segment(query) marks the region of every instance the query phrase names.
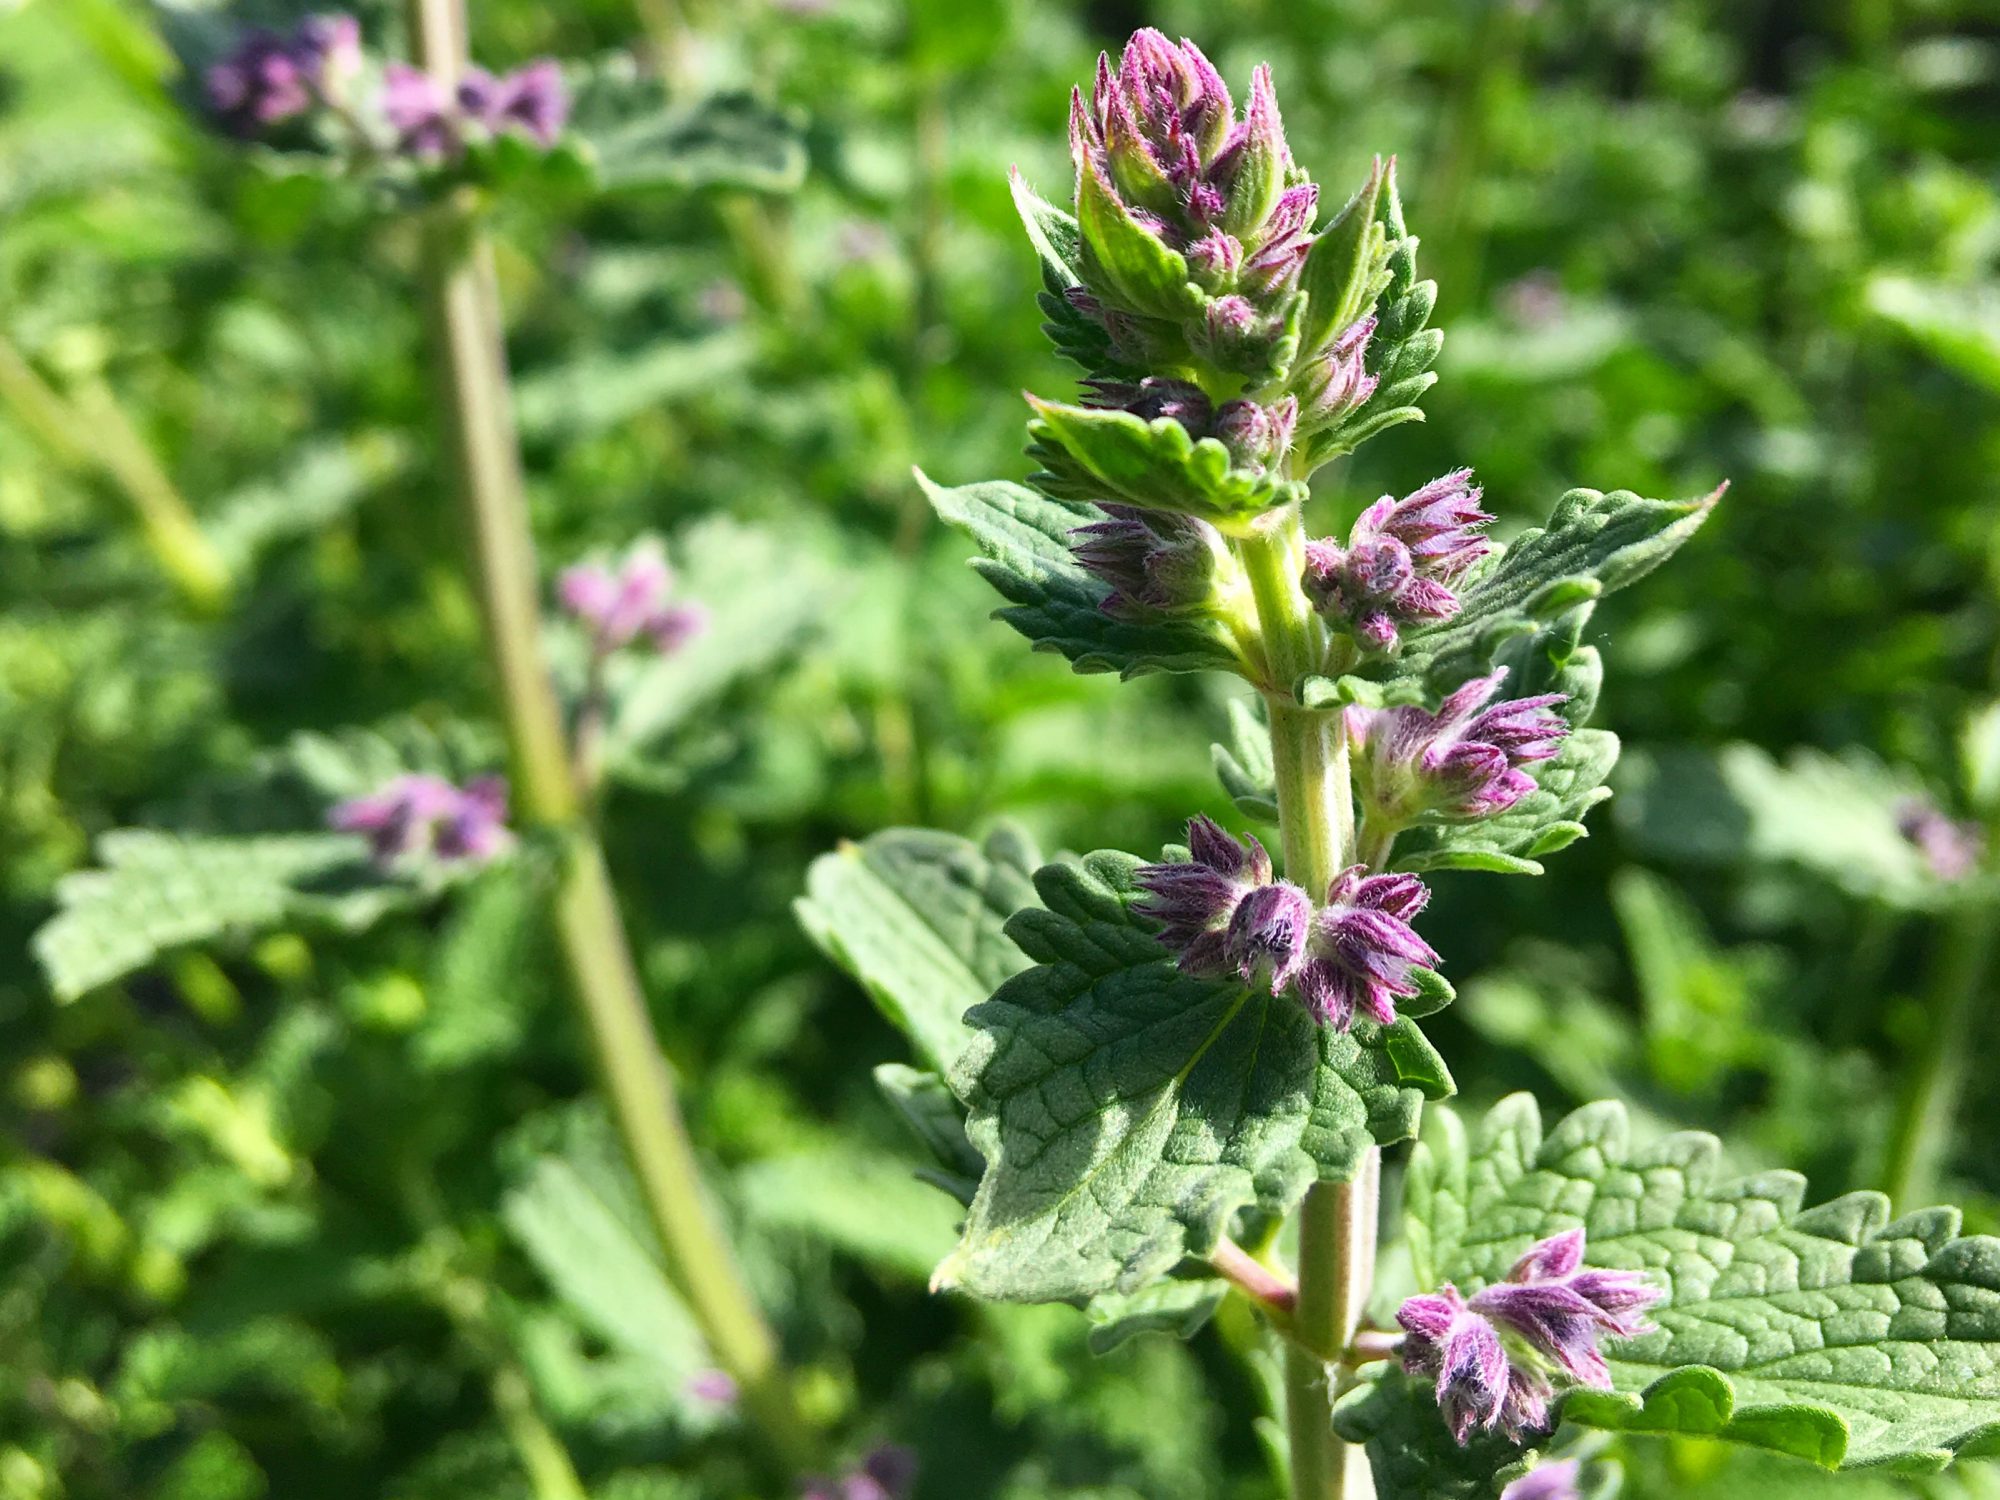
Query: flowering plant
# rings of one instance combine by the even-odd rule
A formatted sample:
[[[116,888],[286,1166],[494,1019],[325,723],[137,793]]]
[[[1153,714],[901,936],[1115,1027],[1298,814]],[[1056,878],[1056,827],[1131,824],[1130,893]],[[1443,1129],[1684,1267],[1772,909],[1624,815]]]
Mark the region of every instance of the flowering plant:
[[[1469,468],[1367,506],[1342,536],[1309,537],[1304,518],[1314,472],[1389,427],[1417,419],[1440,343],[1390,163],[1381,162],[1334,213],[1289,150],[1270,73],[1257,69],[1243,111],[1198,47],[1143,30],[1072,99],[1073,212],[1012,184],[1042,271],[1047,332],[1083,374],[1076,402],[1028,397],[1032,484],[924,485],[939,515],[972,534],[1009,626],[1084,672],[1226,672],[1256,694],[1215,763],[1241,814],[1276,829],[1281,857],[1201,816],[1157,859],[1105,851],[1043,863],[1018,832],[979,845],[900,829],[822,860],[801,910],[807,926],[909,1035],[921,1067],[887,1066],[877,1078],[936,1158],[934,1179],[964,1203],[963,1233],[932,1285],[988,1299],[1077,1304],[1105,1347],[1143,1329],[1192,1333],[1234,1295],[1258,1309],[1280,1352],[1293,1495],[1574,1497],[1593,1484],[1588,1428],[1697,1433],[1844,1464],[1936,1467],[2000,1434],[2000,1241],[1961,1237],[1950,1209],[1891,1215],[1884,1197],[1860,1192],[1801,1213],[1803,1184],[1784,1173],[1725,1179],[1713,1138],[1683,1133],[1635,1148],[1619,1103],[1588,1105],[1544,1133],[1532,1099],[1505,1100],[1476,1131],[1435,1109],[1402,1171],[1400,1253],[1379,1257],[1382,1151],[1417,1136],[1424,1104],[1452,1093],[1449,1070],[1418,1024],[1454,998],[1435,933],[1420,932],[1430,878],[1448,871],[1525,874],[1580,836],[1619,751],[1615,736],[1589,727],[1603,665],[1583,636],[1597,599],[1643,576],[1694,536],[1722,492],[1681,503],[1579,489],[1502,547]]]

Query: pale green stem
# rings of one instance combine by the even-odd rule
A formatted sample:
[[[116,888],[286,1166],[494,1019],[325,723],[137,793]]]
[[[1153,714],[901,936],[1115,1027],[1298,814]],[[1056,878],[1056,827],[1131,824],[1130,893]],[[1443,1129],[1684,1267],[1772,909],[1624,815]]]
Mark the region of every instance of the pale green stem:
[[[492,250],[471,204],[438,207],[427,226],[424,274],[451,468],[458,482],[487,639],[498,679],[523,821],[560,847],[555,916],[564,967],[588,1030],[611,1109],[658,1239],[667,1274],[689,1307],[717,1363],[735,1379],[776,1463],[797,1471],[815,1466],[818,1440],[799,1412],[772,1333],[747,1290],[701,1180],[670,1069],[659,1047],[599,845],[584,816],[557,700],[542,652],[537,573],[513,421]],[[450,90],[465,67],[463,0],[410,0],[411,29],[421,62]]]
[[[133,507],[150,548],[165,573],[190,604],[206,614],[221,609],[232,586],[226,564],[196,520],[192,510],[109,389],[94,377],[81,383],[73,397],[67,400],[46,382],[11,342],[0,336],[0,396],[23,424],[36,434],[58,460],[76,467],[95,467],[108,476]]]
[[[1270,518],[1269,527],[1239,544],[1256,605],[1268,674],[1262,686],[1268,710],[1286,876],[1319,899],[1355,849],[1347,741],[1336,714],[1299,708],[1292,691],[1301,677],[1326,669],[1328,636],[1300,588],[1305,532],[1294,506]],[[1341,1362],[1354,1338],[1373,1280],[1378,1213],[1379,1152],[1370,1147],[1348,1183],[1315,1182],[1300,1207],[1298,1301],[1284,1357],[1293,1500],[1373,1500],[1373,1481],[1364,1450],[1341,1441],[1330,1425],[1330,1406],[1339,1389]]]
[[[1950,1146],[1971,1065],[1976,1020],[1990,996],[1989,980],[1999,914],[1983,901],[1960,906],[1944,924],[1931,993],[1924,1018],[1925,1030],[1908,1073],[1891,1134],[1883,1189],[1899,1213],[1929,1205],[1936,1190],[1938,1171]]]

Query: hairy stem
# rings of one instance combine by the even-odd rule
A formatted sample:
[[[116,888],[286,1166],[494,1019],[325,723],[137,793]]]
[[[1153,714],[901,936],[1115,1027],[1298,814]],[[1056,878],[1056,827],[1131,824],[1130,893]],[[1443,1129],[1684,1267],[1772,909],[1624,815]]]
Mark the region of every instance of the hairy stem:
[[[487,637],[500,689],[523,821],[560,848],[556,922],[566,975],[586,1024],[616,1123],[660,1243],[665,1269],[699,1325],[717,1363],[734,1378],[776,1461],[796,1471],[812,1466],[817,1441],[796,1407],[773,1334],[749,1294],[700,1179],[696,1156],[681,1116],[674,1080],[657,1041],[600,847],[585,819],[557,699],[542,654],[537,574],[513,421],[492,252],[472,205],[451,202],[434,210],[426,229],[425,280],[450,465],[457,479]],[[410,0],[410,19],[421,62],[450,89],[465,67],[463,0]]]
[[[1301,591],[1305,532],[1295,506],[1271,518],[1270,528],[1242,541],[1240,551],[1255,599],[1268,674],[1263,686],[1269,717],[1286,876],[1318,899],[1354,852],[1354,828],[1347,744],[1336,715],[1299,708],[1291,691],[1301,676],[1324,669],[1328,645],[1326,631]],[[1297,1307],[1285,1353],[1285,1382],[1293,1500],[1373,1500],[1373,1482],[1364,1451],[1341,1442],[1330,1425],[1330,1403],[1338,1391],[1338,1364],[1353,1340],[1373,1279],[1377,1230],[1379,1153],[1370,1147],[1348,1183],[1318,1182],[1309,1189],[1299,1212],[1299,1271]]]
[[[1283,1276],[1225,1237],[1208,1256],[1209,1263],[1216,1272],[1257,1304],[1281,1326],[1288,1326],[1297,1304],[1297,1287]]]
[[[1951,1141],[1971,1063],[1975,1020],[1989,994],[1989,979],[1994,951],[1996,912],[1984,902],[1970,902],[1953,912],[1944,924],[1922,1036],[1908,1072],[1892,1129],[1883,1188],[1899,1213],[1928,1205],[1935,1190],[1937,1174]]]

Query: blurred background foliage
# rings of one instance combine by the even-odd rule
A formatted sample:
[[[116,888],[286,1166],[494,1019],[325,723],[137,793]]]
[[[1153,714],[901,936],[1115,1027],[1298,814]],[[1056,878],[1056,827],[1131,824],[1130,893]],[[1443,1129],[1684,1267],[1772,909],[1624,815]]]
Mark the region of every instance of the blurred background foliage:
[[[1060,197],[1068,86],[1139,23],[1194,36],[1236,82],[1271,61],[1296,152],[1336,201],[1374,151],[1395,152],[1448,339],[1429,413],[1321,477],[1325,520],[1472,462],[1504,527],[1533,522],[1573,483],[1683,497],[1732,481],[1716,521],[1672,567],[1598,613],[1609,678],[1598,718],[1627,739],[1618,798],[1540,880],[1444,874],[1429,926],[1463,997],[1435,1031],[1471,1104],[1529,1086],[1552,1107],[1622,1092],[1654,1123],[1722,1130],[1739,1164],[1809,1169],[1820,1194],[1887,1181],[1968,1202],[1975,1227],[2000,1225],[1999,1100],[1972,1062],[1989,1044],[1991,881],[1928,879],[1893,830],[1904,798],[1991,820],[2000,791],[1993,718],[2000,499],[2000,13],[1976,0],[1416,0],[1096,0],[484,0],[473,48],[490,65],[631,51],[683,102],[734,89],[780,108],[746,185],[507,198],[501,264],[533,504],[547,567],[657,531],[718,627],[621,699],[606,831],[661,1030],[757,1283],[825,1421],[920,1449],[919,1497],[1243,1497],[1270,1494],[1265,1372],[1240,1308],[1190,1345],[1150,1336],[1096,1359],[1067,1308],[979,1308],[924,1293],[954,1223],[869,1080],[902,1044],[814,951],[790,912],[812,856],[883,825],[1027,823],[1046,847],[1154,849],[1197,809],[1235,818],[1207,766],[1227,703],[1213,683],[1153,678],[1125,688],[1023,654],[908,478],[1022,476],[1020,388],[1064,389],[1031,303],[1037,275],[1006,196],[1007,166]],[[699,1341],[658,1275],[543,950],[532,860],[405,902],[226,900],[233,835],[312,832],[326,799],[389,763],[492,764],[496,753],[476,621],[439,475],[413,286],[414,236],[345,183],[218,140],[190,112],[170,40],[216,7],[117,0],[8,0],[0,6],[0,1498],[251,1500],[258,1496],[725,1497],[760,1493],[734,1414],[703,1395]],[[37,965],[28,942],[104,833],[140,824],[221,852],[206,922],[112,906],[105,923],[139,952],[113,976]],[[1988,1472],[1827,1480],[1788,1461],[1627,1440],[1628,1495],[2000,1495]],[[123,852],[138,899],[171,905],[179,845]],[[1914,1167],[1896,1142],[1971,1078]],[[371,41],[398,45],[397,6],[361,5]]]

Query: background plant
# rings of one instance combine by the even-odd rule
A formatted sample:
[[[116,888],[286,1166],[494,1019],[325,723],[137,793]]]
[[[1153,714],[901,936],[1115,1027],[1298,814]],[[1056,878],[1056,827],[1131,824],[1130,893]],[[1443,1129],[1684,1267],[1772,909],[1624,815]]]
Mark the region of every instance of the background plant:
[[[532,506],[551,567],[663,531],[689,598],[750,601],[631,708],[606,806],[611,860],[713,1173],[759,1251],[752,1270],[824,1408],[929,1449],[949,1434],[957,1466],[919,1479],[969,1493],[1264,1493],[1257,1380],[1229,1353],[1233,1313],[1189,1346],[1148,1337],[1094,1361],[1072,1313],[934,1302],[920,1284],[951,1234],[864,1072],[905,1049],[822,967],[786,910],[815,852],[892,823],[1028,822],[1043,847],[1149,847],[1192,808],[1227,814],[1189,714],[1225,738],[1223,708],[1192,678],[1113,685],[1020,656],[906,478],[918,458],[944,483],[1024,472],[1012,388],[1056,389],[1004,175],[1061,183],[1060,101],[1095,52],[1145,21],[1203,37],[1232,81],[1271,61],[1296,155],[1341,184],[1391,144],[1448,335],[1425,427],[1389,433],[1328,474],[1314,530],[1471,457],[1510,530],[1581,475],[1675,496],[1736,482],[1702,546],[1597,615],[1612,677],[1599,712],[1627,741],[1621,793],[1540,880],[1441,879],[1424,930],[1446,941],[1461,1000],[1427,1025],[1467,1099],[1633,1097],[1641,1125],[1721,1128],[1743,1167],[1800,1166],[1824,1194],[1873,1182],[1920,1011],[1937,901],[1869,885],[1885,845],[1834,841],[1822,860],[1726,811],[1698,858],[1651,843],[1704,783],[1634,773],[1682,745],[1864,753],[1959,818],[1978,815],[1956,745],[1990,691],[1989,468],[1990,54],[1973,18],[1947,7],[1721,17],[1700,6],[1239,8],[1224,39],[1192,8],[1111,15],[1059,6],[700,8],[662,32],[607,4],[481,7],[476,54],[495,67],[630,48],[688,78],[679,99],[745,86],[796,109],[804,131],[754,186],[551,206],[536,192],[506,199],[499,238]],[[496,1369],[515,1359],[587,1486],[733,1493],[733,1421],[680,1395],[703,1363],[633,1257],[613,1302],[537,1267],[532,1211],[494,1212],[512,1186],[574,1223],[609,1158],[585,1109],[582,1055],[530,964],[473,941],[517,930],[499,893],[340,936],[310,909],[60,1005],[24,945],[99,832],[139,824],[219,833],[297,823],[412,751],[339,771],[337,725],[386,726],[415,705],[453,772],[497,763],[449,509],[430,482],[408,250],[311,173],[252,171],[169,95],[168,12],[34,0],[5,17],[5,315],[0,800],[13,966],[0,981],[8,1040],[6,1483],[33,1494],[528,1488]],[[1811,1468],[1679,1440],[1616,1439],[1629,1493],[1819,1492]],[[232,605],[206,615],[133,512],[146,452],[230,562]],[[1988,1224],[1984,1157],[1958,1143],[1941,1156],[1947,1191]],[[1978,1493],[1977,1467],[1933,1479],[1843,1478],[1850,1494]],[[651,1308],[639,1348],[596,1343],[603,1318]],[[1991,1129],[1989,1099],[1968,1087],[1956,1143]],[[396,15],[364,11],[369,36],[394,51]],[[608,1282],[615,1216],[587,1262]],[[305,730],[295,764],[261,759]]]

